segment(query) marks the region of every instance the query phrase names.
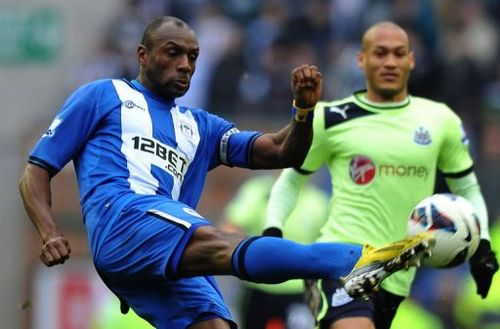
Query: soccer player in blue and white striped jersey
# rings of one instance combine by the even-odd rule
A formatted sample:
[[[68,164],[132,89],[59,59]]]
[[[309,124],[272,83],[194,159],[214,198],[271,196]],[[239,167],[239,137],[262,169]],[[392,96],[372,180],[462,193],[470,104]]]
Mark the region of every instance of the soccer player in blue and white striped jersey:
[[[294,278],[335,278],[348,274],[361,254],[361,247],[347,244],[330,244],[300,245],[287,240],[271,237],[248,237],[221,232],[195,210],[208,171],[220,165],[265,169],[300,166],[309,148],[312,138],[312,111],[321,94],[322,76],[315,66],[303,65],[292,71],[291,84],[294,101],[292,121],[277,133],[262,133],[254,131],[239,131],[232,123],[201,109],[181,106],[174,101],[188,90],[199,52],[197,37],[186,23],[174,17],[165,16],[153,20],[146,28],[137,52],[140,69],[137,80],[99,80],[82,86],[69,97],[46,132],[32,150],[20,184],[21,195],[28,215],[40,234],[43,244],[40,255],[42,262],[48,266],[64,263],[70,256],[70,244],[58,228],[51,212],[51,180],[69,161],[73,161],[79,186],[83,217],[95,266],[105,283],[122,300],[123,312],[129,307],[157,328],[182,329],[186,328],[205,329],[237,328],[211,275],[232,275],[257,282],[275,283]]]

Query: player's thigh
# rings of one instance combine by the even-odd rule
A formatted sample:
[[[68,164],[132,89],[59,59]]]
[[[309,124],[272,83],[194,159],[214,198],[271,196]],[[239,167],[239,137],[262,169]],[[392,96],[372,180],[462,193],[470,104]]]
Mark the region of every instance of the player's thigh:
[[[93,249],[94,262],[98,271],[109,279],[127,280],[147,278],[151,280],[175,279],[179,277],[178,272],[179,261],[187,245],[198,227],[211,225],[211,223],[184,204],[163,198],[153,197],[143,197],[125,207],[118,217],[114,219],[104,232],[100,234],[99,241]]]
[[[322,294],[324,304],[319,315],[319,323],[321,329],[348,329],[352,328],[369,329],[374,329],[373,315],[374,313],[374,305],[372,301],[358,298],[354,299],[347,294],[341,283],[337,280],[320,280],[319,282]]]
[[[324,299],[328,305],[320,318],[320,329],[345,329],[354,328],[371,329],[375,328],[380,329],[389,329],[398,307],[403,299],[403,297],[392,294],[382,289],[372,294],[368,300],[358,298],[354,299],[349,296],[339,281],[333,280],[321,280],[321,288]]]
[[[196,229],[184,250],[179,265],[179,274],[182,276],[205,275],[228,275],[233,273],[232,266],[232,256],[235,249],[240,242],[244,240],[245,236],[239,234],[226,232],[219,229],[213,226],[201,226]]]
[[[375,308],[374,315],[374,319],[375,325],[377,329],[389,329],[396,314],[398,308],[404,299],[404,297],[397,295],[391,293],[381,288],[380,290],[372,294],[371,300],[372,298]]]
[[[375,329],[375,328],[374,324],[371,319],[364,317],[345,317],[347,318],[342,318],[334,322],[329,328],[330,329],[354,329],[352,328],[361,329]]]

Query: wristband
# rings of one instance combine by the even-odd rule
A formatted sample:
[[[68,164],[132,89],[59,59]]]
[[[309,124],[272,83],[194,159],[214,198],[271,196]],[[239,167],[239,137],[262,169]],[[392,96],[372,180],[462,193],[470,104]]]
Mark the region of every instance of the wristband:
[[[309,108],[301,108],[296,106],[296,104],[295,100],[293,100],[292,113],[294,117],[294,120],[298,122],[311,122],[314,116],[314,106]]]

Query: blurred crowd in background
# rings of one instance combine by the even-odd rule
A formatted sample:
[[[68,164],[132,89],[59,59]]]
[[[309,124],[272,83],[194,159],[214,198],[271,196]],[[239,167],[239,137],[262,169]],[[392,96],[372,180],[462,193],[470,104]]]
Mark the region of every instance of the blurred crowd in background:
[[[288,117],[291,100],[289,83],[290,71],[294,66],[304,63],[316,64],[324,75],[324,100],[343,97],[363,87],[363,75],[355,62],[363,31],[372,23],[383,20],[391,20],[399,24],[409,32],[412,48],[416,57],[416,66],[410,81],[410,93],[445,102],[462,117],[469,135],[478,174],[489,209],[492,225],[500,213],[500,176],[497,171],[500,165],[500,36],[500,1],[494,0],[172,0],[130,0],[110,22],[99,43],[84,56],[86,60],[75,64],[66,77],[68,93],[79,85],[98,78],[121,77],[133,79],[137,73],[136,47],[142,36],[142,31],[151,18],[160,15],[174,15],[188,22],[199,37],[200,55],[190,91],[178,103],[204,108],[240,123],[251,117],[254,122],[264,118],[266,123],[277,119],[281,124]],[[458,312],[454,311],[455,301],[465,296],[461,291],[461,286],[470,284],[466,264],[458,269],[433,271],[424,269],[418,277],[412,302],[419,304],[441,323],[442,328],[475,328],[474,324],[465,323],[473,317],[465,311],[471,311],[473,292],[468,295]],[[489,314],[498,322],[494,328],[500,328],[500,306]],[[490,296],[500,296],[499,289],[492,288]],[[493,283],[498,287],[500,283],[498,279]]]

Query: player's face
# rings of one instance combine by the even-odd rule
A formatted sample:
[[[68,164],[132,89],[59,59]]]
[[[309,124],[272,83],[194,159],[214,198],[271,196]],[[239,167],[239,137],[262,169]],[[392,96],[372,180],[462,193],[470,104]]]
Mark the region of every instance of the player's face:
[[[140,80],[147,87],[159,94],[168,99],[173,99],[182,96],[188,91],[193,73],[194,75],[196,61],[199,53],[199,48],[197,39],[193,31],[186,27],[178,26],[173,23],[165,23],[155,33],[152,44],[153,45],[149,48],[141,44],[138,49],[139,62],[141,66]]]
[[[396,28],[382,27],[372,31],[368,34],[364,43],[364,48],[358,55],[358,63],[365,73],[367,84],[367,96],[370,100],[377,101],[402,101],[407,95],[407,86],[410,73],[414,66],[414,58],[412,53],[409,48],[409,41],[405,32]]]

